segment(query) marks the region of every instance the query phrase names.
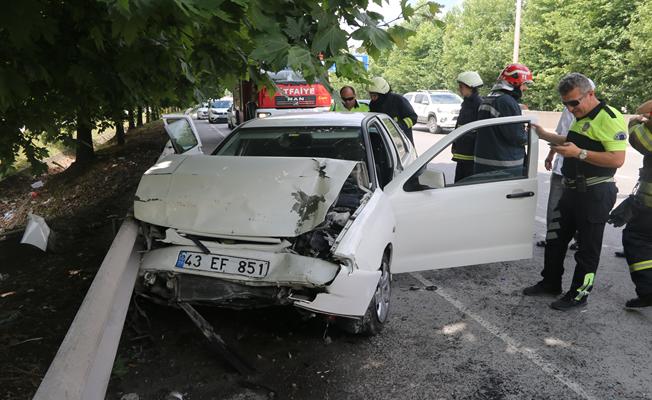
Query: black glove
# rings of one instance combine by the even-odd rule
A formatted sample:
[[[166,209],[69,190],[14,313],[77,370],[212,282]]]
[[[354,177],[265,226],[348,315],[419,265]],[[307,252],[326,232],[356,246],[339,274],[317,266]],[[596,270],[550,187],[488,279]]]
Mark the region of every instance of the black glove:
[[[619,206],[612,210],[609,216],[608,223],[614,225],[614,227],[619,227],[624,225],[632,219],[636,213],[637,208],[639,208],[640,204],[640,200],[634,195],[629,195]]]

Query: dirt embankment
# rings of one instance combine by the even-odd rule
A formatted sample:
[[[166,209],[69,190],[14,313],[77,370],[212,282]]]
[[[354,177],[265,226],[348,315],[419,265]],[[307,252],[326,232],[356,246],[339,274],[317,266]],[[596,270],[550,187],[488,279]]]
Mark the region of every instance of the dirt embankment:
[[[110,145],[97,152],[97,160],[92,164],[78,168],[66,168],[72,160],[57,163],[43,176],[16,175],[0,182],[0,350],[0,375],[1,399],[16,399],[31,398],[43,377],[107,251],[120,220],[132,207],[133,197],[142,173],[155,162],[167,138],[160,123],[154,123],[128,132],[125,146]],[[42,216],[56,233],[59,245],[58,251],[45,253],[28,245],[19,245],[20,229],[24,226],[28,212]],[[33,189],[32,184],[41,180],[43,187]],[[11,231],[17,232],[10,235],[2,235]]]

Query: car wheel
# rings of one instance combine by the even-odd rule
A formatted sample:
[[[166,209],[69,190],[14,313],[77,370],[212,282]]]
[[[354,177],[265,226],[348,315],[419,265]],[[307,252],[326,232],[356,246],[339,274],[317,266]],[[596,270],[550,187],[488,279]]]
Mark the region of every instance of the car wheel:
[[[348,333],[372,336],[376,335],[381,332],[385,323],[388,319],[391,294],[391,277],[389,265],[389,252],[385,252],[382,259],[380,269],[381,275],[374,294],[364,316],[360,319],[354,319],[342,318],[338,320],[338,324],[341,329]]]
[[[440,129],[437,123],[437,118],[433,115],[432,115],[428,117],[427,123],[428,131],[433,134],[438,133]]]

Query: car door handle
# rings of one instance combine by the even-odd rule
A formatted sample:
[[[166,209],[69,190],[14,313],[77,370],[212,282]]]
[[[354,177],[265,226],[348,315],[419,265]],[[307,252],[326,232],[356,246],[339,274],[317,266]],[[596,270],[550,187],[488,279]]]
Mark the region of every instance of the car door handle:
[[[507,194],[506,197],[506,198],[511,199],[516,198],[531,197],[535,195],[535,193],[531,191],[526,191],[528,192],[523,192],[511,194]]]

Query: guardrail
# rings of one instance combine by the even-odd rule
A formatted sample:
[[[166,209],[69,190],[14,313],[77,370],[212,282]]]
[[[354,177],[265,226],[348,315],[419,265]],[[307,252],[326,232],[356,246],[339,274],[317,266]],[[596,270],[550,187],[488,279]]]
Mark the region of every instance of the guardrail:
[[[141,248],[136,242],[138,225],[132,218],[125,219],[99,269],[58,351],[34,397],[35,400],[77,400],[104,399],[117,350],[131,296],[137,275]]]

